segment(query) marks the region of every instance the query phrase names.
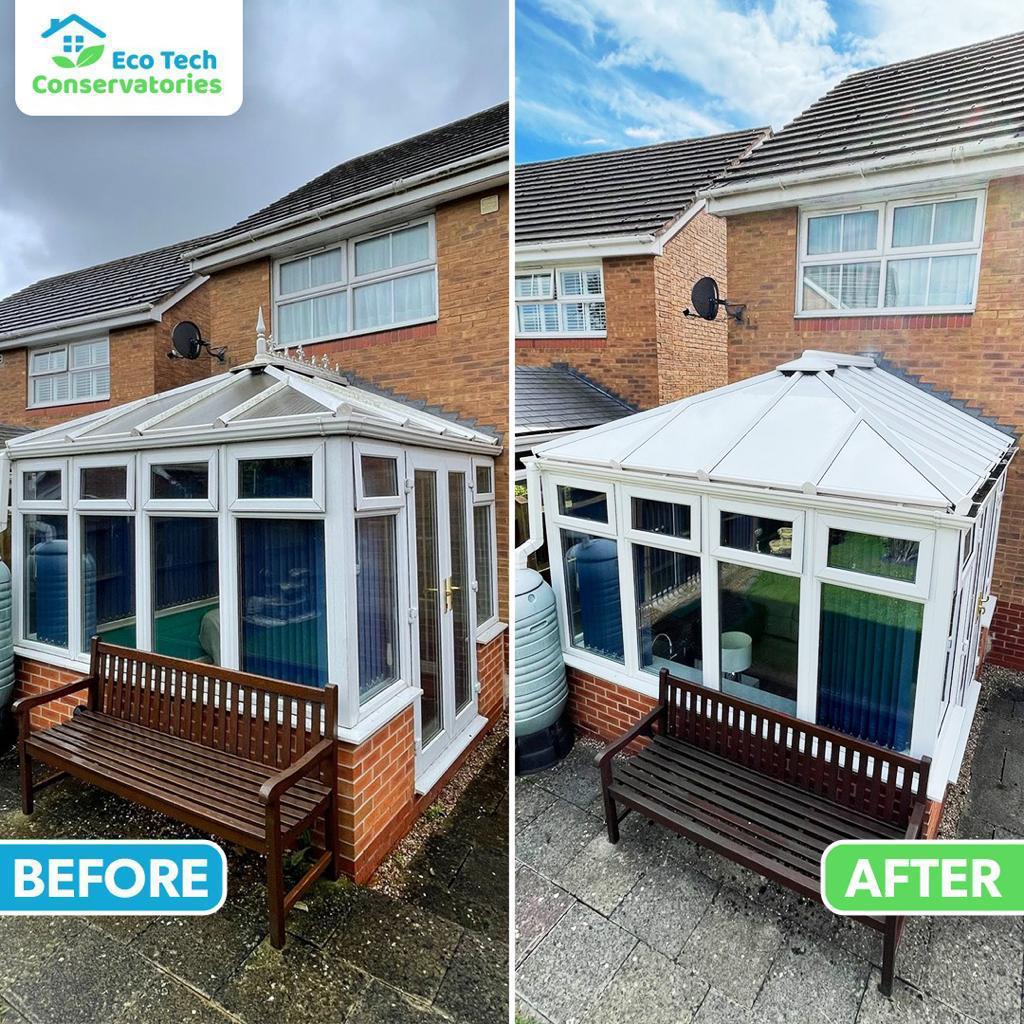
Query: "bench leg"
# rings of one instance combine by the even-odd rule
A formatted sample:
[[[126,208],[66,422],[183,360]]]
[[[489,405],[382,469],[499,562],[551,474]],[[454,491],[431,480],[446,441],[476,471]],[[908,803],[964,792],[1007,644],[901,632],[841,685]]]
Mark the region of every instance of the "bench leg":
[[[879,988],[884,995],[891,997],[892,993],[895,971],[897,950],[902,924],[902,918],[891,916],[886,919],[883,940],[882,976]]]
[[[283,853],[279,823],[276,815],[271,816],[268,812],[267,829],[267,883],[269,914],[269,929],[271,945],[278,950],[285,946],[285,913],[284,898]]]
[[[617,844],[619,840],[619,824],[615,801],[611,796],[606,788],[603,793],[608,839],[611,844]]]

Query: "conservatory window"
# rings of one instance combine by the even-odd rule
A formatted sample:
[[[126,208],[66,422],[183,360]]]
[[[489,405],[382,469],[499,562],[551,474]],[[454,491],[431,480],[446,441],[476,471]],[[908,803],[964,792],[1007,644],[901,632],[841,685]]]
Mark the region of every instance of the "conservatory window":
[[[120,516],[82,516],[81,579],[82,651],[88,650],[91,638],[98,634],[103,641],[129,647],[136,646],[135,585],[135,518]]]
[[[494,512],[494,504],[490,503],[476,504],[473,509],[474,541],[474,569],[477,586],[476,599],[476,616],[478,628],[492,620],[497,614],[495,598],[496,583],[494,561],[494,545],[492,523]]]
[[[128,497],[128,469],[126,465],[118,466],[82,466],[79,471],[79,499],[91,501],[125,501]]]
[[[29,351],[29,408],[109,399],[110,389],[109,345],[107,338],[76,342],[62,346]]]
[[[240,460],[238,465],[239,485],[238,495],[240,499],[304,499],[313,497],[313,461],[311,457],[282,457],[278,458],[257,458]]]
[[[396,458],[371,455],[361,455],[362,485],[363,496],[367,498],[388,497],[398,497],[398,483],[397,462]]]
[[[695,556],[634,543],[632,547],[638,638],[639,664],[642,669],[655,673],[666,667],[674,676],[700,682],[702,662],[702,632],[700,559]]]
[[[240,632],[240,666],[243,671],[312,686],[322,686],[327,682],[326,599],[324,524],[321,520],[240,518],[237,522]]]
[[[53,469],[27,470],[22,473],[22,499],[26,502],[59,502],[63,501],[62,482],[62,470],[55,468]]]
[[[593,490],[577,486],[559,484],[557,488],[559,515],[603,523],[609,523],[608,508],[608,496],[606,492]]]
[[[477,499],[494,496],[493,466],[488,463],[477,463],[475,467],[475,496]]]
[[[719,565],[720,665],[723,692],[790,714],[796,714],[800,578],[722,561]]]
[[[583,267],[562,267],[517,273],[515,278],[516,328],[518,335],[604,335],[606,331],[606,312],[603,282],[603,267],[598,265]]]
[[[631,524],[634,531],[659,535],[680,539],[690,539],[691,535],[692,510],[690,505],[633,496],[631,500]]]
[[[832,568],[911,583],[916,581],[921,543],[916,540],[879,536],[842,529],[830,528],[828,532],[828,550],[827,565]]]
[[[973,308],[983,227],[984,193],[978,192],[931,199],[907,199],[844,211],[803,213],[797,313],[879,312],[884,310],[915,311],[967,311]]]
[[[277,262],[275,319],[276,341],[288,345],[325,340],[368,329],[383,329],[436,318],[436,268],[432,218],[369,237],[354,239],[330,248]]]
[[[720,522],[720,543],[722,547],[778,558],[791,559],[793,552],[793,522],[761,515],[722,510]]]
[[[900,751],[910,748],[923,618],[923,604],[826,583],[821,588],[821,608],[817,723],[856,737]]]
[[[150,498],[160,500],[204,500],[210,498],[209,475],[209,462],[174,463],[153,465],[150,471]]]
[[[163,655],[221,665],[218,538],[218,521],[214,518],[179,517],[155,517],[151,520],[153,625],[153,650]]]
[[[360,518],[356,520],[357,606],[359,654],[358,663],[360,703],[365,703],[399,678],[398,638],[398,598],[396,540],[396,517],[391,515]]]
[[[561,533],[564,578],[570,643],[577,648],[620,663],[624,663],[624,651],[618,567],[618,551],[616,540],[564,529]]]
[[[24,635],[26,640],[66,649],[68,645],[68,523],[66,515],[48,515],[26,514],[23,518],[23,535],[25,575],[24,580]]]

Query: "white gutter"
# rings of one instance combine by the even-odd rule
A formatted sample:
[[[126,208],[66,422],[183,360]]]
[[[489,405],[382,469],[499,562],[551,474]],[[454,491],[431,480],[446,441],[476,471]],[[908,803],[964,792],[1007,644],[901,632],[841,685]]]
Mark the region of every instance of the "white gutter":
[[[935,147],[908,154],[900,154],[809,169],[768,178],[722,185],[699,193],[708,203],[709,212],[722,215],[795,205],[804,200],[874,188],[900,188],[922,183],[935,184],[945,179],[952,180],[974,177],[979,180],[1019,173],[1024,169],[1024,148],[1018,138],[985,140],[975,144]]]
[[[223,267],[309,235],[315,231],[328,230],[377,213],[383,213],[418,201],[435,200],[468,188],[475,190],[508,182],[509,173],[509,147],[503,146],[446,165],[442,167],[405,178],[311,210],[306,210],[187,252],[182,257],[190,262],[193,270],[202,271]]]
[[[545,543],[542,511],[541,480],[540,468],[535,458],[525,459],[528,508],[528,539],[520,546],[515,549],[515,563],[517,569],[526,569],[529,556],[539,549]]]

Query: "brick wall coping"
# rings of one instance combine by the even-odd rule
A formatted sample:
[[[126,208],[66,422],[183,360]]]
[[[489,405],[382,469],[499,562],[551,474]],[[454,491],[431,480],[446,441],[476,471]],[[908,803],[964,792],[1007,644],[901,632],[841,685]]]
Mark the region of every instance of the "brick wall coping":
[[[476,638],[476,645],[481,646],[488,644],[508,630],[508,624],[500,620],[489,626],[477,631]]]
[[[416,686],[407,686],[370,714],[361,719],[355,726],[349,727],[339,725],[337,729],[337,737],[340,741],[355,745],[363,744],[414,703],[423,691]]]

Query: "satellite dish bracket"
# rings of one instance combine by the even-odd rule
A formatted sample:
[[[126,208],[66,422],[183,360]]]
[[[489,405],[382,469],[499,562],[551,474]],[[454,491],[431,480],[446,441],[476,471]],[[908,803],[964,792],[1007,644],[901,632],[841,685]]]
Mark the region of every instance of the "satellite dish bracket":
[[[190,321],[182,321],[176,325],[172,331],[172,348],[167,354],[169,359],[196,359],[203,349],[220,362],[224,363],[227,350],[226,346],[214,348],[203,338],[199,326]]]

